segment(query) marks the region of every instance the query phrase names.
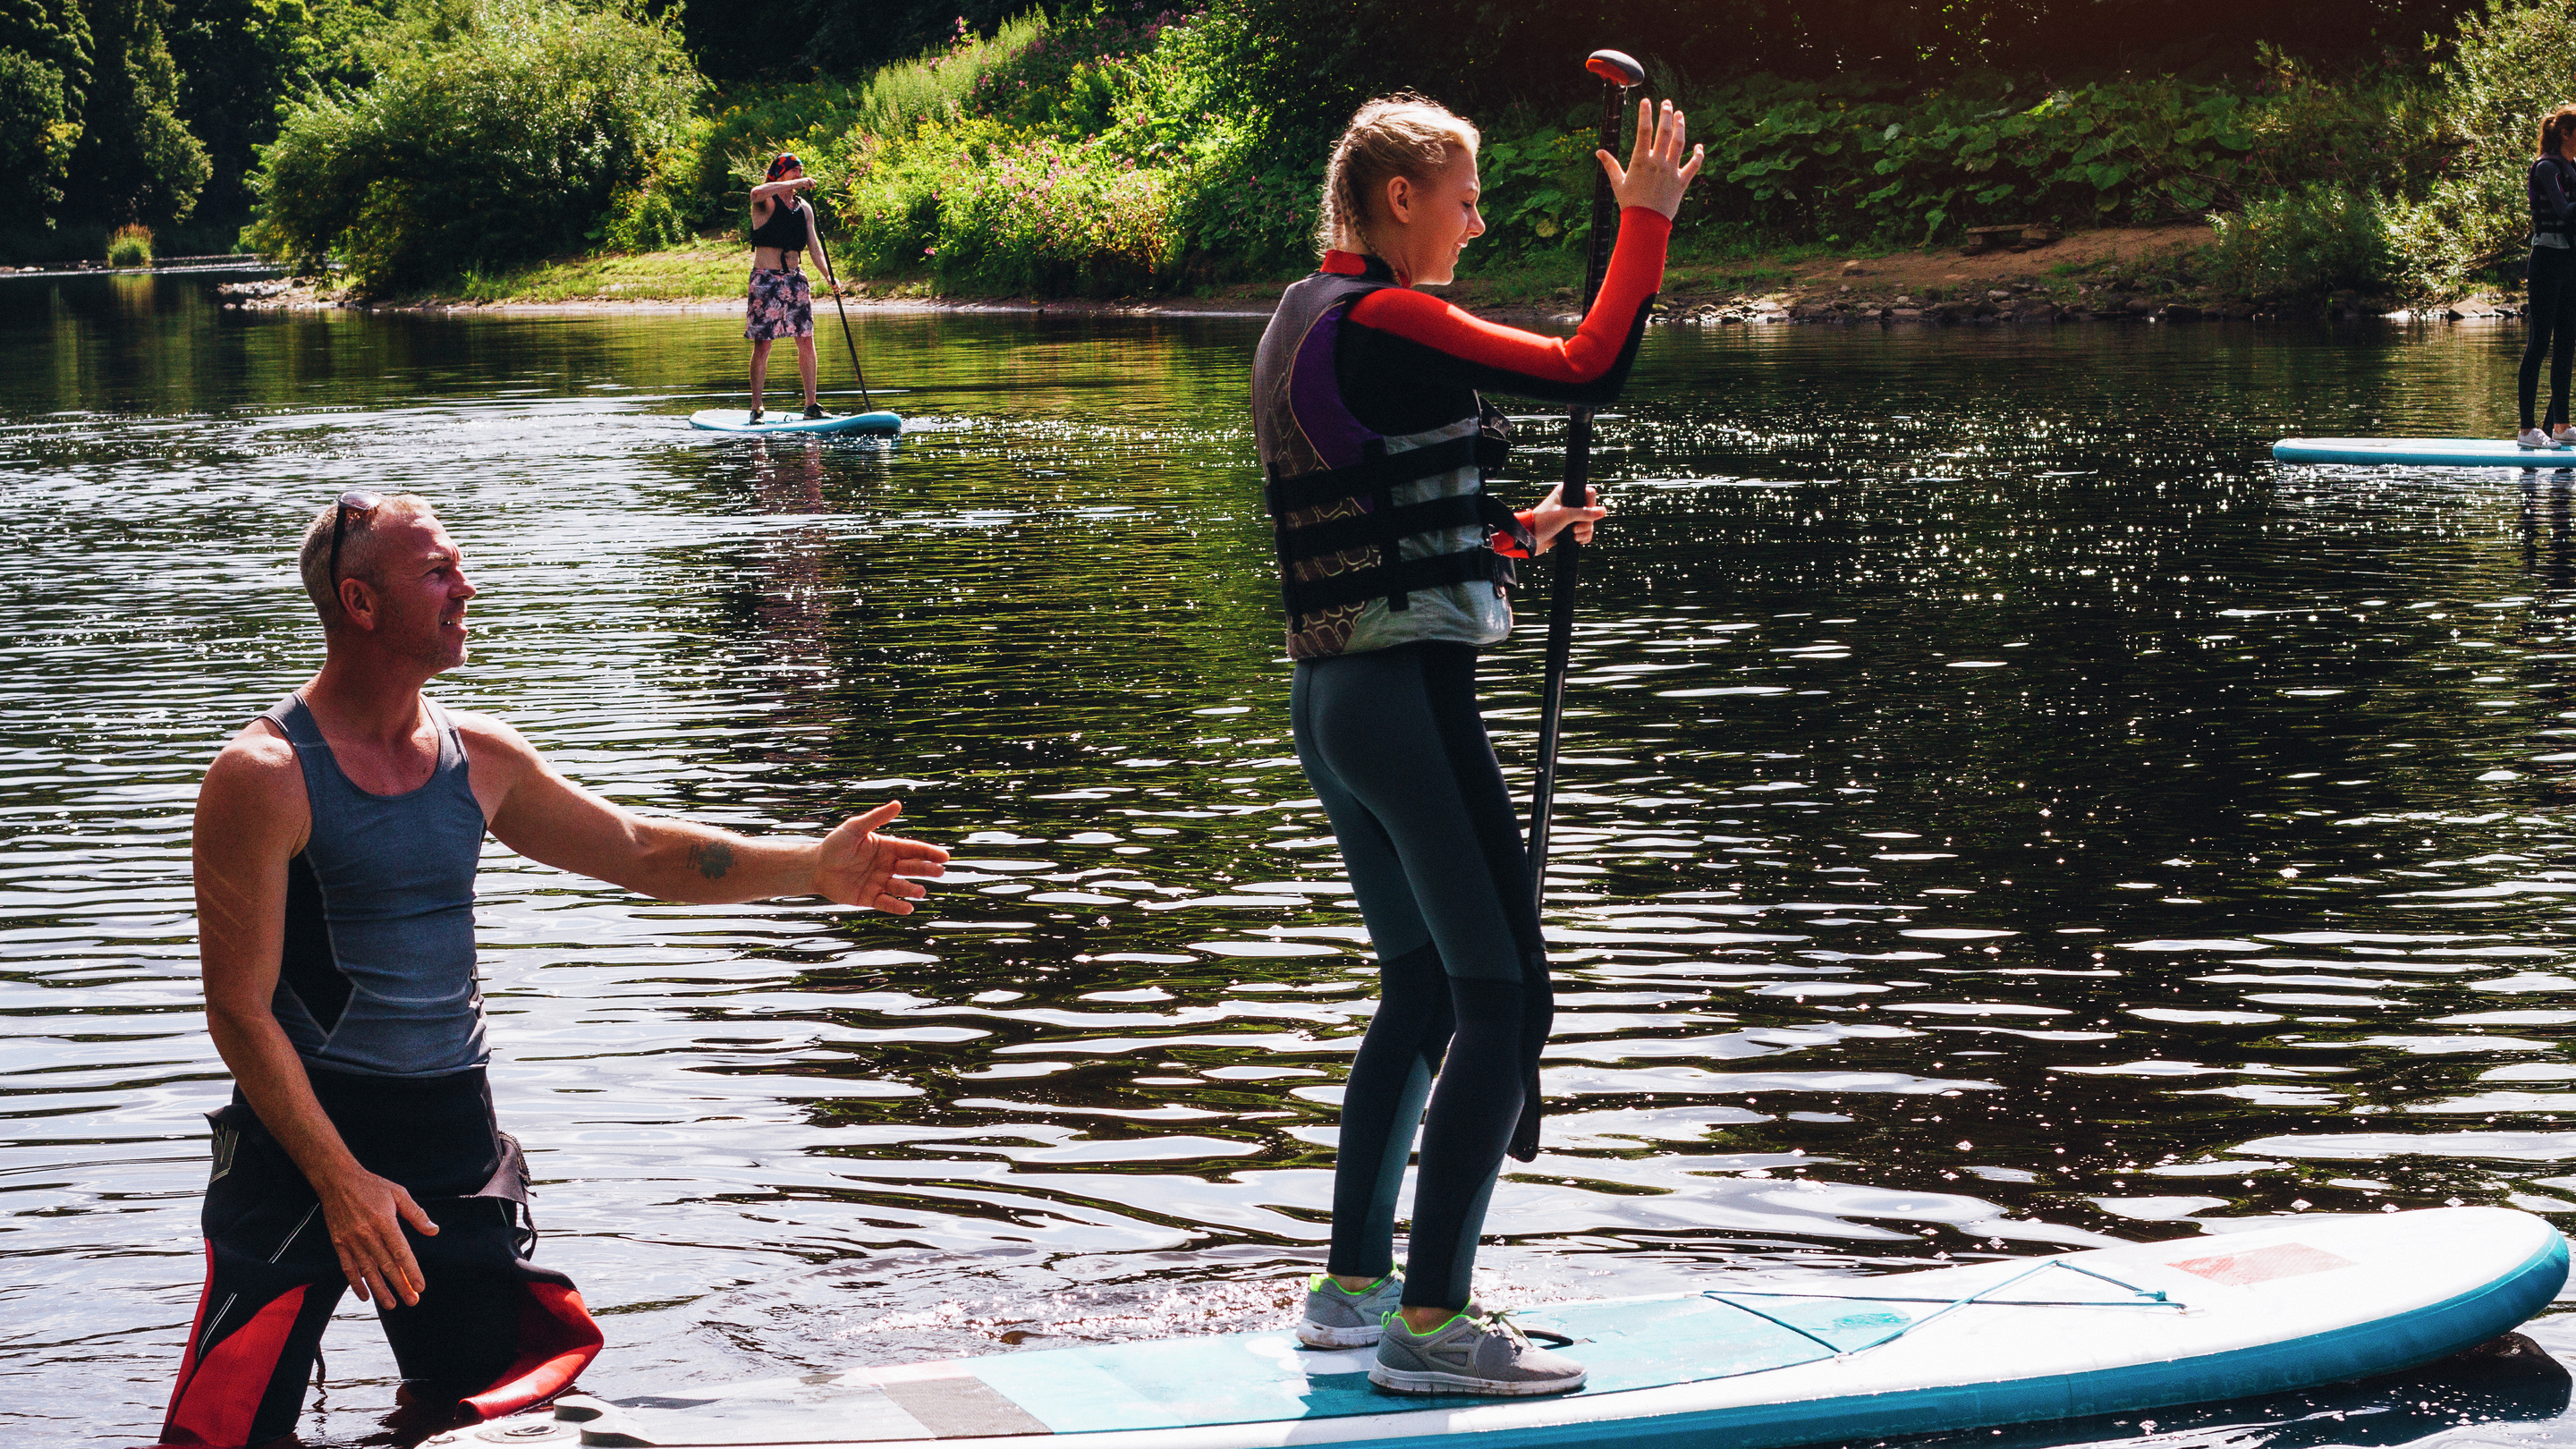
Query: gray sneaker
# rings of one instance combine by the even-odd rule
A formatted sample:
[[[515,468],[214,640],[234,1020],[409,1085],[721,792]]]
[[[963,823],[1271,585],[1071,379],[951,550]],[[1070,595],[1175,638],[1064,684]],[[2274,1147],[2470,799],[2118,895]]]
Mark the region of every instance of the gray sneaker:
[[[1300,1342],[1310,1347],[1323,1348],[1363,1347],[1380,1342],[1383,1318],[1400,1305],[1403,1284],[1400,1271],[1392,1271],[1357,1295],[1341,1287],[1328,1275],[1310,1276],[1303,1315],[1295,1333]]]
[[[1480,1313],[1472,1311],[1457,1314],[1428,1335],[1416,1335],[1399,1315],[1388,1318],[1369,1377],[1376,1386],[1398,1392],[1423,1394],[1540,1395],[1570,1391],[1584,1386],[1588,1370],[1571,1360],[1533,1346],[1527,1333],[1502,1313]],[[1548,1334],[1550,1341],[1569,1344],[1571,1340]]]

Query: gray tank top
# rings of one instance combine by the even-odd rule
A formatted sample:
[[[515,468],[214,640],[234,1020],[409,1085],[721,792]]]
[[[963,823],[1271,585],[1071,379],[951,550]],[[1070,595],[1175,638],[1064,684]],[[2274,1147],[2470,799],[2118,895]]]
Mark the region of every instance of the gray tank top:
[[[282,970],[271,1008],[300,1057],[311,1067],[375,1076],[432,1078],[476,1067],[489,1061],[475,952],[473,889],[486,822],[471,789],[464,744],[443,708],[423,699],[440,744],[437,765],[425,785],[397,796],[363,792],[343,773],[305,702],[292,694],[265,713],[294,747],[310,803],[311,831],[307,847],[290,861]]]

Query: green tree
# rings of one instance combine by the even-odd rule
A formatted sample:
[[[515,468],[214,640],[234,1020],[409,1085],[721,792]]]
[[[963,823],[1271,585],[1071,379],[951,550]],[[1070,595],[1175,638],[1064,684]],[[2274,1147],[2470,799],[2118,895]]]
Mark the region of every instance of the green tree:
[[[15,221],[49,224],[60,205],[91,72],[91,42],[86,17],[75,0],[0,0],[0,204]]]
[[[180,76],[165,39],[166,0],[89,0],[96,39],[94,80],[81,116],[82,129],[71,159],[72,179],[62,214],[110,223],[160,226],[183,219],[192,211],[211,171],[206,149],[177,116]]]
[[[359,55],[366,31],[383,26],[388,16],[377,0],[174,0],[168,43],[182,73],[179,116],[208,149],[213,172],[200,200],[198,218],[238,226],[248,219],[254,199],[249,184],[259,148],[274,140],[289,102],[321,83],[362,84],[369,75]]]
[[[368,292],[444,281],[466,270],[577,251],[611,218],[618,197],[645,183],[659,154],[678,139],[703,84],[670,28],[635,10],[598,10],[559,0],[423,0],[387,35],[364,47],[371,82],[325,87],[293,105],[251,184],[259,205],[254,244],[310,269],[337,253]]]

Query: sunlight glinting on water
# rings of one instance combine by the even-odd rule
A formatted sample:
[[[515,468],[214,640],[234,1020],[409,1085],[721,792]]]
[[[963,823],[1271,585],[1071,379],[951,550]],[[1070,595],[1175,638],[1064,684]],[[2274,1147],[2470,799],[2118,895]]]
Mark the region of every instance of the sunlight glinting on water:
[[[479,915],[500,1114],[531,1151],[545,1262],[575,1276],[612,1337],[590,1384],[612,1394],[811,1367],[1280,1322],[1322,1251],[1338,1086],[1373,1002],[1374,970],[1329,833],[1295,763],[1242,393],[1256,322],[876,316],[863,341],[914,430],[897,444],[706,442],[679,421],[734,385],[734,322],[711,314],[513,319],[218,314],[185,284],[92,280],[0,290],[0,720],[0,1305],[9,1412],[38,1444],[132,1441],[156,1422],[195,1292],[207,1112],[227,1089],[199,1013],[186,856],[194,781],[224,737],[308,674],[320,643],[290,567],[299,519],[353,483],[431,495],[480,583],[473,659],[436,692],[511,720],[572,777],[626,804],[756,830],[811,830],[891,795],[959,861],[924,913],[901,922],[800,903],[703,909],[650,903],[487,847]],[[1508,1171],[1489,1220],[1488,1301],[1649,1292],[1732,1270],[1852,1272],[2456,1200],[2576,1214],[2569,896],[2576,896],[2576,581],[2566,477],[2278,469],[2261,452],[2276,434],[2491,429],[2515,338],[2468,328],[2408,334],[2077,329],[1655,333],[1600,453],[1615,524],[1589,556],[1545,917],[1560,992],[1543,1154]],[[361,1439],[390,1400],[391,1357],[348,1301],[313,1442]],[[1534,589],[1519,636],[1487,660],[1488,719],[1514,787],[1528,785],[1541,612]],[[1552,477],[1562,429],[1531,415],[1516,472]]]

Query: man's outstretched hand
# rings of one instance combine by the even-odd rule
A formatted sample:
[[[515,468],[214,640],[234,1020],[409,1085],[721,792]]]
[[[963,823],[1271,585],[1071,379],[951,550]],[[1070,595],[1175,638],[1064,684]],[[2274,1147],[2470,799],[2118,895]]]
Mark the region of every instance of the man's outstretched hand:
[[[931,844],[875,833],[902,814],[901,802],[890,802],[864,814],[847,819],[822,842],[815,868],[815,891],[837,902],[899,915],[912,913],[912,902],[926,896],[926,888],[912,878],[935,878],[943,875],[949,852]]]

